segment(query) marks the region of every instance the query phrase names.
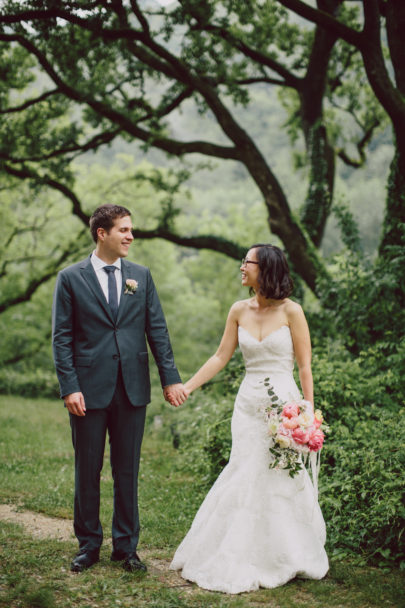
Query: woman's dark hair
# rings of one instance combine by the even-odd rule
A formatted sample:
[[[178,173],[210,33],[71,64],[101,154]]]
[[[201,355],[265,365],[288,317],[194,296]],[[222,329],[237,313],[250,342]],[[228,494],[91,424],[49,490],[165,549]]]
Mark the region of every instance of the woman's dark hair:
[[[104,204],[95,210],[90,219],[90,229],[93,239],[97,244],[97,232],[98,228],[102,228],[109,232],[113,226],[115,219],[124,217],[131,216],[131,212],[123,206],[111,204]]]
[[[282,250],[276,246],[268,244],[254,244],[249,249],[257,249],[257,258],[259,269],[258,284],[259,282],[259,294],[265,297],[280,300],[289,297],[293,290],[293,282],[290,276],[288,262]]]

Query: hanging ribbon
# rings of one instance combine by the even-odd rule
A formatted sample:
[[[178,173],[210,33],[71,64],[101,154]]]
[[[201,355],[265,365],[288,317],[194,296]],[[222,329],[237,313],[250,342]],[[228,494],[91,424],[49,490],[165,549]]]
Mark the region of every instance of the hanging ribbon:
[[[320,468],[320,455],[321,449],[317,452],[310,452],[309,458],[310,462],[311,473],[314,490],[316,499],[318,499],[318,479]]]

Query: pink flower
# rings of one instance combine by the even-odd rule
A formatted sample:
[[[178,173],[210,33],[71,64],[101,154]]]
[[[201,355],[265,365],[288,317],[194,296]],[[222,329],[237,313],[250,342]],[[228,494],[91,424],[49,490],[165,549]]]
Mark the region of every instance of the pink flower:
[[[316,410],[315,413],[314,423],[316,428],[318,429],[321,425],[323,421],[323,417],[321,412],[320,410]]]
[[[292,432],[292,436],[295,442],[302,445],[308,443],[308,441],[310,437],[310,433],[307,429],[303,429],[299,427]]]
[[[308,442],[308,447],[309,447],[311,451],[317,452],[318,451],[322,448],[324,440],[324,434],[321,430],[317,429],[312,432]]]
[[[282,415],[288,418],[296,417],[300,414],[299,407],[296,403],[289,403],[291,404],[286,404],[283,408]]]
[[[284,417],[282,421],[283,426],[288,429],[294,429],[298,427],[299,425],[298,417],[296,416],[294,416],[290,418]]]
[[[291,430],[285,427],[286,426],[282,423],[281,423],[278,428],[278,435],[291,436]]]

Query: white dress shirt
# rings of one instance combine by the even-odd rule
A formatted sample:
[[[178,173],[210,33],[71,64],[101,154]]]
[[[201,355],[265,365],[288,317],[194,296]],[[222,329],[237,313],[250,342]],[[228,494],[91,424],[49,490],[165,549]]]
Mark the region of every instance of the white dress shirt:
[[[116,281],[117,285],[117,290],[118,304],[119,304],[121,295],[122,285],[121,258],[119,258],[112,264],[107,264],[103,261],[93,252],[91,256],[91,262],[103,292],[106,298],[107,302],[109,301],[108,296],[108,274],[103,269],[104,266],[114,265],[116,267],[115,274]]]

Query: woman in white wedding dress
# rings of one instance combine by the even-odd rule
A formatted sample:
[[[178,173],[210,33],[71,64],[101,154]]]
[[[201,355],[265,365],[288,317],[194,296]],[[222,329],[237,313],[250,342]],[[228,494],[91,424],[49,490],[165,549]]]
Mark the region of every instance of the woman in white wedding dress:
[[[258,244],[251,247],[241,266],[242,284],[253,289],[254,297],[235,303],[230,309],[223,337],[217,351],[184,386],[190,393],[212,378],[230,359],[238,343],[244,358],[246,373],[237,395],[232,420],[232,448],[229,462],[213,485],[197,513],[190,529],[175,553],[170,569],[181,570],[181,576],[205,589],[235,594],[264,587],[271,588],[282,585],[294,577],[322,579],[328,571],[328,560],[324,549],[325,525],[311,480],[305,468],[292,478],[285,469],[270,469],[269,439],[262,409],[268,403],[267,390],[262,381],[268,377],[275,392],[282,401],[301,399],[293,377],[294,357],[297,362],[303,397],[313,404],[313,387],[311,367],[311,349],[309,331],[301,306],[288,298],[292,291],[287,262],[281,250],[275,246]]]

